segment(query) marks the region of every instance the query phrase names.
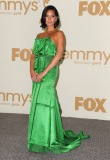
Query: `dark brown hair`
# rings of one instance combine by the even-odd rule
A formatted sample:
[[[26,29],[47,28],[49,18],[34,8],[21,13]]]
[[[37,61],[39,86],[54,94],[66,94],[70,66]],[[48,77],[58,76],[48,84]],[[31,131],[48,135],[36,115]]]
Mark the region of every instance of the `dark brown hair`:
[[[57,26],[58,28],[59,23],[60,25],[59,15],[57,10],[54,6],[50,5],[46,6],[48,7],[45,7],[42,13],[41,20],[41,26],[39,27],[46,28],[47,27],[46,22],[46,15],[49,10],[53,10],[55,14],[55,15],[57,18],[57,20],[54,24],[55,29]]]

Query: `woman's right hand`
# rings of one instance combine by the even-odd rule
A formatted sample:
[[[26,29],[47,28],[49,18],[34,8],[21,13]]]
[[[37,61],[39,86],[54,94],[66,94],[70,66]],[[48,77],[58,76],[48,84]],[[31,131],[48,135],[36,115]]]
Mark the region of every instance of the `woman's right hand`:
[[[30,71],[30,73],[32,81],[36,82],[36,78],[38,74],[34,71],[32,71],[34,70]]]

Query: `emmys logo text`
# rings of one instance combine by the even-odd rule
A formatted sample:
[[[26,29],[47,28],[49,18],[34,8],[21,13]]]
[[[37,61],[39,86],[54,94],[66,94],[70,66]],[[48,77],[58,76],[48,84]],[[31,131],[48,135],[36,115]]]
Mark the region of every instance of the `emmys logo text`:
[[[106,99],[92,98],[88,98],[84,99],[83,97],[75,97],[75,110],[80,110],[80,107],[84,107],[85,110],[90,111],[99,112],[100,111],[105,113],[106,111],[104,105],[104,104],[106,101]]]
[[[27,101],[31,102],[31,94],[16,93],[8,92],[9,93],[0,92],[0,101],[3,101],[2,102],[2,103],[0,102],[1,106],[3,104],[5,105],[6,102],[6,105],[10,105],[10,102],[12,106],[20,106],[18,105],[24,106],[25,105]]]
[[[30,11],[28,10],[36,11],[38,9],[37,2],[35,1],[28,1],[30,2],[22,1],[17,1],[7,0],[9,1],[4,0],[0,0],[0,13],[2,14],[6,14],[5,11],[8,11],[7,14],[11,14],[13,13],[9,11],[14,11],[13,14],[16,15],[14,14],[19,15],[22,13],[25,15]]]
[[[80,1],[79,4],[79,16],[83,16],[84,12],[89,12],[87,13],[93,16],[97,16],[95,15],[101,16],[105,15],[110,16],[110,7],[109,9],[110,5],[110,1],[94,1],[90,2],[86,1]]]
[[[103,63],[105,65],[109,63],[110,58],[110,54],[108,54],[104,51],[97,51],[89,50],[91,51],[77,50],[73,50],[69,51],[65,50],[64,58],[67,59],[67,58],[75,60],[74,61],[74,63],[79,64],[77,63],[81,64],[85,64],[83,63],[87,64],[91,64],[96,65],[94,64],[99,64]]]

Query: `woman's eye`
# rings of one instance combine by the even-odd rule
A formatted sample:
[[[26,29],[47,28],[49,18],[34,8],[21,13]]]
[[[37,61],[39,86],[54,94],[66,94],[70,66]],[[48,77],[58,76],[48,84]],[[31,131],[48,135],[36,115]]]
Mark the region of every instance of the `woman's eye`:
[[[50,16],[46,15],[46,17],[56,17],[54,16]]]

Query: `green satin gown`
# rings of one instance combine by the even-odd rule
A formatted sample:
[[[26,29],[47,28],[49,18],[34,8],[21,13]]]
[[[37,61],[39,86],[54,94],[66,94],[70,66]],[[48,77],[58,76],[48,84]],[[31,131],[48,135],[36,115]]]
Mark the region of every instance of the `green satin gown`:
[[[28,151],[33,152],[46,152],[50,151],[57,154],[67,152],[79,146],[80,146],[82,139],[90,138],[89,137],[89,135],[84,136],[82,131],[78,134],[73,133],[73,131],[69,130],[64,131],[62,124],[60,113],[60,107],[57,96],[56,92],[55,85],[58,75],[58,64],[50,70],[43,78],[41,82],[33,82],[32,89],[32,98],[30,111],[28,127]],[[33,52],[36,56],[35,60],[34,61],[34,70],[38,73],[42,72],[49,64],[52,60],[55,55],[57,50],[56,46],[50,37],[45,37],[43,38],[36,38],[34,44],[33,48]]]

